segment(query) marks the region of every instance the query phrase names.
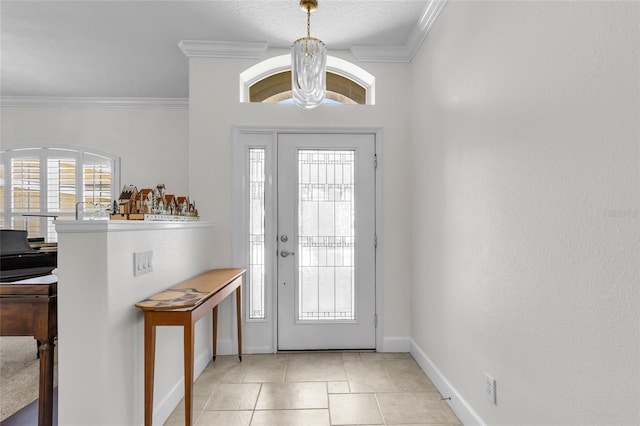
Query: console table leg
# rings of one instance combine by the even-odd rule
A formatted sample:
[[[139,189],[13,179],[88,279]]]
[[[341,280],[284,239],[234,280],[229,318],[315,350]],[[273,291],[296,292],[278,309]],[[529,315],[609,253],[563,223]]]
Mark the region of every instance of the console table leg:
[[[145,327],[144,338],[144,354],[145,362],[144,366],[145,376],[144,390],[145,394],[145,426],[152,426],[153,406],[154,380],[155,353],[156,331],[156,327],[152,324],[152,320],[145,314],[144,327]]]
[[[184,324],[184,369],[185,391],[185,426],[191,426],[193,423],[193,405],[192,396],[194,373],[194,332],[195,324],[189,315],[189,323]]]
[[[53,338],[44,340],[38,340],[39,344],[39,360],[40,366],[39,393],[38,426],[52,426],[53,400],[53,384],[54,356],[53,352],[54,344]]]
[[[213,332],[212,339],[212,353],[213,357],[212,358],[215,363],[217,352],[217,336],[218,314],[218,305],[217,305],[213,307],[212,312],[212,328]]]
[[[242,312],[241,305],[242,307],[241,298],[241,285],[235,289],[236,297],[237,330],[238,336],[238,352],[239,360],[242,361]]]

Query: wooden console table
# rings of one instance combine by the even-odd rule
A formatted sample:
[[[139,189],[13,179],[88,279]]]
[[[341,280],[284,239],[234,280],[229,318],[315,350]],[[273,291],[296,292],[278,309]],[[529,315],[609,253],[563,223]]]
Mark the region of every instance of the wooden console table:
[[[57,333],[57,278],[54,274],[40,277],[15,282],[0,283],[0,336],[33,336],[39,343],[40,366],[39,377],[38,426],[51,426],[53,417],[53,401],[54,339]]]
[[[184,372],[185,394],[185,425],[191,425],[193,408],[192,397],[194,369],[194,335],[195,323],[210,311],[212,311],[213,327],[213,360],[215,361],[217,350],[217,320],[219,303],[232,293],[236,293],[236,303],[238,335],[238,356],[242,362],[241,288],[244,269],[214,269],[182,282],[168,289],[153,295],[135,305],[144,312],[145,402],[145,426],[152,426],[155,355],[156,326],[182,326],[184,331]]]

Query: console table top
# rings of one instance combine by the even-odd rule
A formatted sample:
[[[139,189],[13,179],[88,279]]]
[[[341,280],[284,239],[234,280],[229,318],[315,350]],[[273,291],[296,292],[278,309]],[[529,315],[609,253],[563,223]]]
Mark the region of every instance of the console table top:
[[[157,293],[138,303],[135,306],[143,310],[172,310],[190,308],[194,307],[198,305],[233,281],[244,273],[244,269],[229,268],[225,269],[214,269],[206,272],[184,281],[167,289]]]

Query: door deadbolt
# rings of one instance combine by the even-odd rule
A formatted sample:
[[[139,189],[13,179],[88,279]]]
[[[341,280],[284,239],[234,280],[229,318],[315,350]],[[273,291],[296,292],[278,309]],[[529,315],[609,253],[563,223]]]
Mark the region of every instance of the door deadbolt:
[[[287,242],[288,240],[288,236],[286,235],[281,235],[280,239],[282,243],[283,242]]]

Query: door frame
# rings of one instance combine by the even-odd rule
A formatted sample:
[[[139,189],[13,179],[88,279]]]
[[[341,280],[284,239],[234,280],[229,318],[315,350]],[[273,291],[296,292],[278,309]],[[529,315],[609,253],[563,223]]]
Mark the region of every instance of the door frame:
[[[380,127],[328,127],[284,126],[233,126],[232,133],[232,207],[232,253],[233,265],[239,267],[247,267],[247,247],[245,237],[247,231],[245,217],[247,213],[247,196],[244,178],[246,172],[245,153],[248,148],[263,146],[272,153],[266,160],[274,174],[266,176],[267,181],[265,190],[267,194],[266,202],[274,204],[274,218],[266,217],[267,226],[273,226],[276,230],[277,206],[276,190],[277,180],[277,139],[279,134],[370,134],[374,136],[377,168],[375,175],[375,231],[377,238],[375,254],[375,269],[376,351],[383,350],[384,327],[384,272],[383,265],[384,253],[383,212],[383,184],[384,166],[383,143],[384,129]],[[243,302],[243,311],[244,345],[246,353],[277,353],[277,278],[275,274],[277,259],[275,255],[269,268],[271,275],[266,277],[271,286],[266,289],[265,304],[267,308],[267,318],[263,320],[247,320],[247,297]],[[252,336],[263,333],[268,330],[271,334],[268,344],[253,341]],[[276,251],[275,237],[272,238],[271,245],[267,243],[264,251],[271,250]],[[272,236],[266,233],[266,240]],[[233,335],[233,345],[237,344]],[[250,294],[245,290],[244,295]]]

